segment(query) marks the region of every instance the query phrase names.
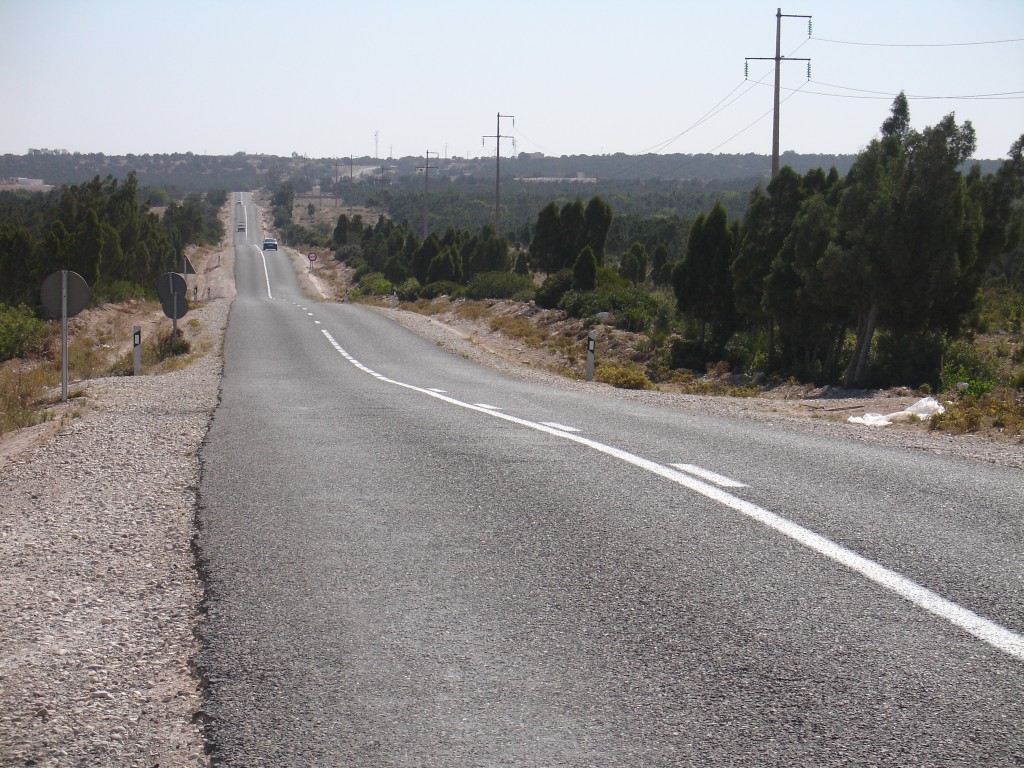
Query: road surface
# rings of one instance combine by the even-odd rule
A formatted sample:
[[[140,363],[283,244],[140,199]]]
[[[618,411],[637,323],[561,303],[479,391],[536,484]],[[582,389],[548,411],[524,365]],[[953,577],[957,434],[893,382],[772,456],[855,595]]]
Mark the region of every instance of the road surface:
[[[209,588],[202,663],[209,679],[208,726],[215,762],[231,766],[828,766],[998,766],[1024,763],[1024,477],[1016,470],[803,434],[516,381],[448,354],[363,306],[310,302],[302,296],[286,253],[261,253],[256,211],[249,204],[248,231],[237,234],[236,297],[226,336],[222,397],[202,453],[198,552]]]

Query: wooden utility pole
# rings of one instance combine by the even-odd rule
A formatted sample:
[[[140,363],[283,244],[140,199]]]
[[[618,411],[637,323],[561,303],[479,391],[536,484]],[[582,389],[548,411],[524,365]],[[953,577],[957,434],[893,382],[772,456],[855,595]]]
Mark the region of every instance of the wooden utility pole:
[[[496,191],[495,214],[495,232],[499,235],[500,221],[500,138],[514,138],[511,136],[502,136],[500,133],[500,122],[502,118],[512,119],[514,127],[514,116],[510,115],[504,115],[497,113],[497,123],[496,134],[492,136],[484,136],[483,139],[492,138],[496,139]]]
[[[423,240],[425,241],[429,235],[429,220],[428,197],[428,189],[429,173],[432,168],[436,169],[438,166],[431,166],[429,162],[429,155],[434,154],[436,159],[439,153],[427,150],[425,153],[425,164],[417,169],[423,169],[424,177],[424,196],[423,229]]]
[[[746,60],[771,60],[775,61],[774,80],[773,141],[771,175],[773,179],[779,171],[779,161],[780,149],[779,145],[780,121],[780,96],[781,62],[785,59],[781,55],[781,21],[782,17],[803,18],[808,18],[808,35],[810,36],[811,26],[810,15],[783,14],[781,8],[777,8],[777,17],[775,51],[775,57],[747,57]],[[810,58],[785,58],[786,61],[810,61]]]

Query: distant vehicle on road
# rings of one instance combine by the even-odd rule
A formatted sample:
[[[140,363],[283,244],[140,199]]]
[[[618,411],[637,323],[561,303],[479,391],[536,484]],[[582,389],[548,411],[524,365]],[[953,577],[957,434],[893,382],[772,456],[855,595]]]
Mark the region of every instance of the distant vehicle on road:
[[[269,250],[278,250],[278,244],[276,239],[272,238],[266,238],[263,242],[262,250],[266,251]]]
[[[240,222],[237,227],[238,232],[239,231],[245,231],[246,227],[244,222]]]

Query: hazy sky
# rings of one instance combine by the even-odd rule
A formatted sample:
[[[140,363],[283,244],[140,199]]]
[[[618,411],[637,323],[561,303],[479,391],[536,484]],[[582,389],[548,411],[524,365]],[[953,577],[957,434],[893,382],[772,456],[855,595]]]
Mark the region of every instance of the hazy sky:
[[[0,153],[24,154],[29,148],[66,149],[73,152],[232,154],[236,152],[333,157],[360,156],[493,155],[497,112],[516,117],[501,122],[502,149],[553,155],[656,152],[771,153],[773,61],[750,61],[750,80],[744,81],[744,57],[774,57],[777,0],[704,1],[490,0],[286,0],[0,0],[0,92],[4,109]],[[874,137],[899,89],[908,93],[913,127],[930,126],[950,111],[975,125],[979,158],[1000,158],[1024,131],[1024,0],[858,0],[854,2],[805,0],[781,7],[784,14],[813,14],[813,35],[809,40],[806,18],[782,18],[782,55],[812,58],[811,83],[803,61],[782,64],[781,149],[806,153],[855,153]],[[1019,41],[980,45],[949,45],[1011,39]]]

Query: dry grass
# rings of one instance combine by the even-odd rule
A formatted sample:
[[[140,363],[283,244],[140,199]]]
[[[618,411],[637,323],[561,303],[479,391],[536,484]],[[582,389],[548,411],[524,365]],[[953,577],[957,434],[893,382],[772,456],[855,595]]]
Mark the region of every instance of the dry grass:
[[[429,316],[447,313],[451,308],[447,302],[435,302],[423,299],[402,304],[402,308],[422,315]]]
[[[481,320],[489,318],[493,316],[493,312],[483,301],[467,301],[455,307],[455,312],[457,316],[469,320]]]
[[[951,404],[944,413],[935,415],[931,420],[930,429],[958,434],[984,432],[994,432],[1010,437],[1017,437],[1019,441],[1024,442],[1024,394],[1020,391],[998,386],[992,393],[982,398],[978,398],[967,396]]]
[[[54,374],[52,369],[45,366],[16,364],[0,367],[0,434],[17,429],[34,425],[49,418],[42,406],[47,405],[46,396],[47,390],[54,385]]]
[[[550,334],[546,329],[535,324],[531,319],[521,316],[500,315],[490,320],[490,329],[513,339],[520,341],[530,347],[538,348],[544,345],[550,338]]]

